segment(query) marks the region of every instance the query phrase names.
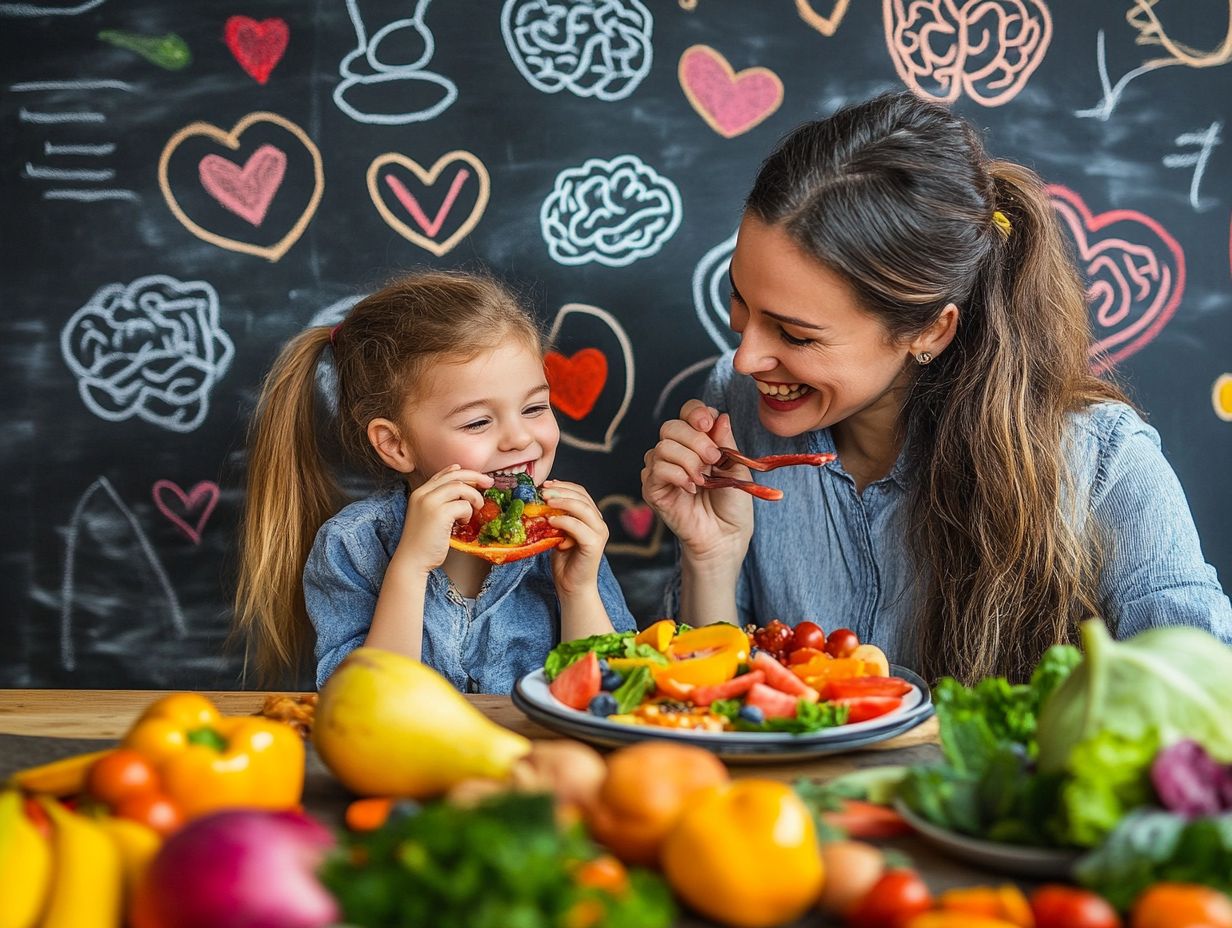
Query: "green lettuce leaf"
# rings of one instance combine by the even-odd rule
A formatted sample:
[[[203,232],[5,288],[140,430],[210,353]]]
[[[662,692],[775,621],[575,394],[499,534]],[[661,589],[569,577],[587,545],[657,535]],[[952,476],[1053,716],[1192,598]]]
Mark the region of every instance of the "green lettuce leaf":
[[[590,651],[594,651],[599,659],[626,656],[627,645],[632,643],[636,633],[631,631],[605,634],[563,642],[551,650],[545,659],[544,668],[546,677],[550,681],[574,662],[583,658]]]
[[[1066,777],[1060,793],[1060,822],[1057,836],[1065,843],[1085,847],[1093,847],[1100,844],[1130,810],[1147,804],[1154,798],[1150,779],[1150,766],[1159,748],[1158,737],[1153,731],[1139,741],[1105,730],[1078,745],[1071,754],[1065,769]]]

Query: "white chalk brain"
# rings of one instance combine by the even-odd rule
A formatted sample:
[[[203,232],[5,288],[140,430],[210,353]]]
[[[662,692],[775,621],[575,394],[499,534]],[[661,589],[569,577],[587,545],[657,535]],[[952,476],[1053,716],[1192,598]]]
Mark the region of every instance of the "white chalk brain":
[[[681,220],[680,194],[674,183],[632,155],[622,155],[612,160],[590,159],[581,166],[564,170],[557,177],[552,191],[540,210],[541,231],[552,257],[561,264],[576,265],[594,261],[609,266],[623,266],[658,252],[677,230]]]
[[[593,97],[606,101],[620,100],[632,93],[651,69],[653,16],[639,0],[507,0],[502,13],[502,31],[512,60],[531,86],[548,94],[565,89],[581,97]]]
[[[218,297],[213,287],[203,281],[183,282],[161,274],[137,279],[129,284],[111,284],[103,287],[71,317],[60,334],[63,359],[78,380],[79,392],[88,408],[103,419],[119,422],[135,416],[175,432],[188,432],[200,425],[207,416],[211,389],[228,368],[233,354],[232,341],[220,327]]]

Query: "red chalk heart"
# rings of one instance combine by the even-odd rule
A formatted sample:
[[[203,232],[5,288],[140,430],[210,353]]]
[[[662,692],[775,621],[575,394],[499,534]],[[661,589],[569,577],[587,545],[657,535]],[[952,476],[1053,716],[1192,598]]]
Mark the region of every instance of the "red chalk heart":
[[[272,71],[282,58],[289,41],[289,27],[284,19],[274,18],[257,21],[246,16],[235,15],[227,19],[224,28],[224,41],[234,57],[246,73],[264,86]]]
[[[546,374],[550,388],[550,398],[552,405],[574,420],[581,420],[590,413],[602,392],[607,380],[608,362],[603,353],[597,348],[582,348],[570,358],[552,350],[545,357]]]
[[[200,544],[202,532],[218,501],[220,494],[219,486],[211,481],[202,481],[195,485],[187,494],[173,481],[163,479],[157,481],[152,488],[153,500],[159,511],[195,544]]]

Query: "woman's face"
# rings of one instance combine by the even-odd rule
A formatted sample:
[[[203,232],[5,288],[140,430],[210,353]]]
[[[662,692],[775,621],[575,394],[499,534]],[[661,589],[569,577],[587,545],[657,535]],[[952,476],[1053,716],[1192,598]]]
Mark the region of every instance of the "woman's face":
[[[841,277],[804,252],[783,229],[745,214],[729,269],[732,286],[730,325],[742,338],[734,359],[735,371],[753,377],[761,394],[759,408],[762,425],[774,435],[790,437],[857,417],[888,416],[895,422],[902,402],[898,392],[908,384],[910,353],[906,343],[895,344],[880,321],[858,306],[855,293]]]

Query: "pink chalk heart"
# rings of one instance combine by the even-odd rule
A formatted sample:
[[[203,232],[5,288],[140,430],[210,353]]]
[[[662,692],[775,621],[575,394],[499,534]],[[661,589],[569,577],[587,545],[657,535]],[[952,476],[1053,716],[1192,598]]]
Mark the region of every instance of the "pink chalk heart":
[[[1073,237],[1088,281],[1087,296],[1091,308],[1096,340],[1089,351],[1093,372],[1104,372],[1153,341],[1178,308],[1185,286],[1185,257],[1180,245],[1156,220],[1137,211],[1121,209],[1093,215],[1079,194],[1060,185],[1048,186],[1053,207]]]
[[[762,67],[749,68],[736,74],[723,55],[709,46],[695,45],[686,50],[681,57],[678,69],[678,78],[686,96],[693,107],[713,129],[725,138],[731,138],[747,131],[763,121],[778,109],[783,99],[783,84],[774,72]]]
[[[199,163],[199,175],[203,188],[225,208],[257,227],[263,222],[270,204],[281,184],[286,170],[286,153],[270,144],[262,144],[248,159],[242,168],[233,162],[217,154],[206,154]]]
[[[174,481],[159,479],[152,487],[153,500],[159,511],[194,544],[200,544],[203,529],[218,502],[220,490],[217,484],[211,481],[200,481],[187,494]]]
[[[619,515],[619,519],[622,526],[631,536],[640,539],[648,537],[654,524],[655,517],[654,512],[648,505],[640,504],[624,508]]]

